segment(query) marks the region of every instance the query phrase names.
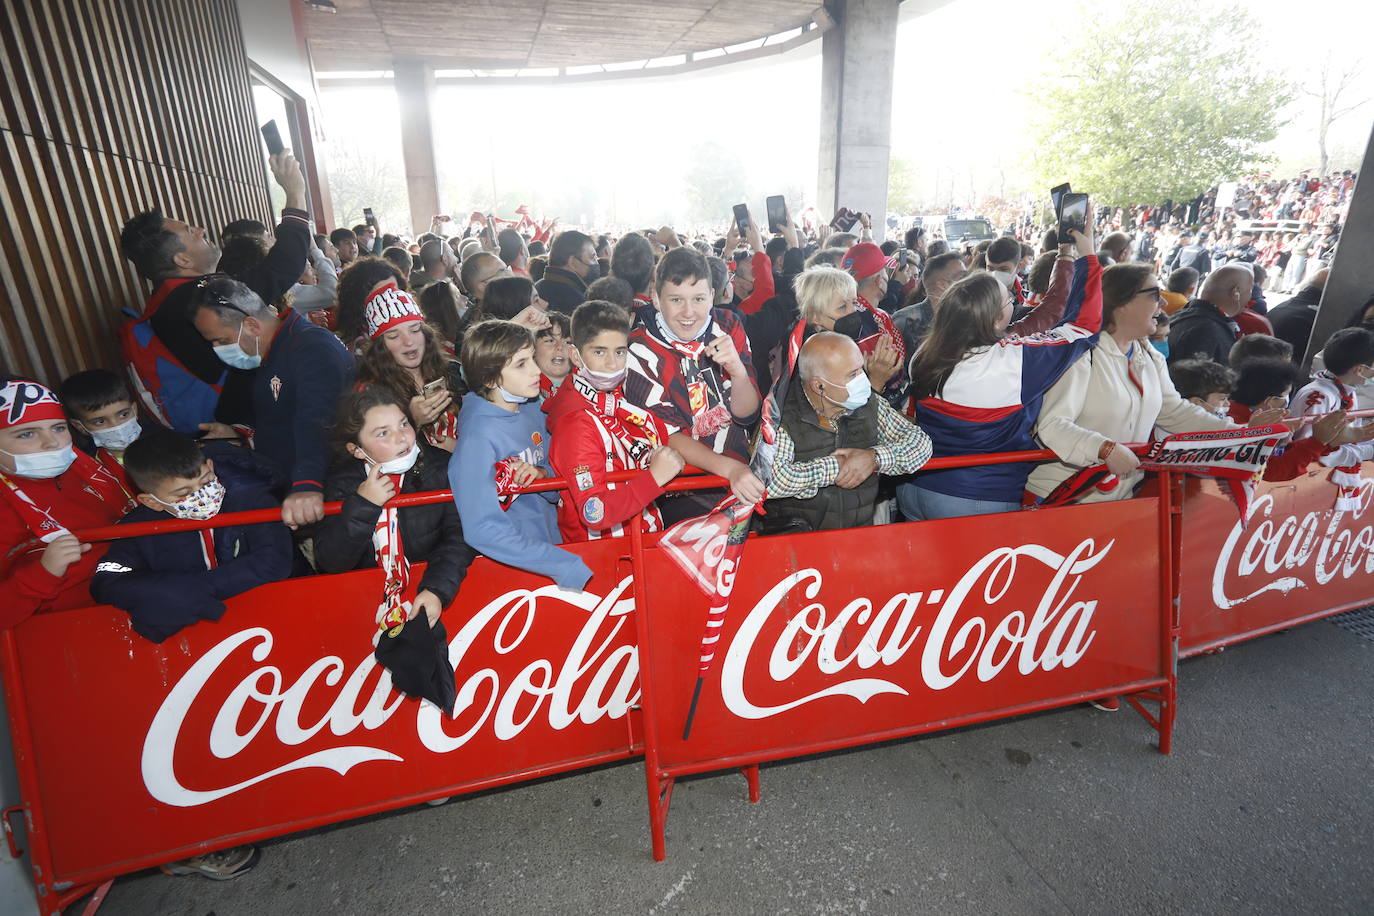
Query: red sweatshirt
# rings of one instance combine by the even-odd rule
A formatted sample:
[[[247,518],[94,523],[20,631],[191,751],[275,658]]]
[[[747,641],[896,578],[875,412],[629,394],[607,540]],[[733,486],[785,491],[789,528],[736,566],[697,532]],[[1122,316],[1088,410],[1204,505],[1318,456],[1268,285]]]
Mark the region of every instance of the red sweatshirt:
[[[1292,480],[1304,474],[1311,463],[1336,450],[1334,447],[1325,445],[1312,436],[1302,439],[1289,442],[1284,449],[1283,453],[1270,458],[1267,464],[1263,479],[1273,482]],[[1232,400],[1229,410],[1230,417],[1239,424],[1248,424],[1252,410]]]
[[[741,302],[740,310],[745,315],[753,314],[760,310],[766,301],[775,295],[775,286],[771,258],[764,252],[756,252],[751,256],[754,278],[754,287],[750,295]]]
[[[13,627],[40,609],[80,607],[93,604],[88,585],[97,564],[107,548],[106,543],[96,543],[60,578],[52,575],[39,563],[45,544],[19,557],[0,585],[6,597],[0,604],[0,629]],[[47,510],[56,521],[71,531],[115,524],[124,514],[125,501],[104,501],[78,472],[70,470],[55,479],[13,478],[23,492],[39,506]],[[0,500],[0,557],[35,536],[7,500]]]
[[[569,543],[627,535],[624,525],[642,511],[647,531],[662,530],[662,521],[653,502],[663,491],[647,468],[629,481],[616,484],[605,480],[610,472],[635,469],[626,444],[608,431],[598,419],[590,402],[577,389],[570,378],[544,403],[550,440],[549,460],[556,474],[566,479],[569,485],[558,505],[558,524],[564,542]],[[667,431],[660,427],[660,441],[667,442]],[[647,414],[649,422],[660,423],[652,414]]]

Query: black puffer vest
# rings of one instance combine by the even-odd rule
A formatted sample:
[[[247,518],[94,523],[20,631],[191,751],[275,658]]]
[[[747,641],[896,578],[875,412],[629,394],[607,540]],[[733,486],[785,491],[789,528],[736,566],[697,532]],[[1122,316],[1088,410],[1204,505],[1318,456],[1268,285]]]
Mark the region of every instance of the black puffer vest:
[[[861,408],[838,420],[838,429],[833,431],[822,428],[816,413],[806,398],[799,378],[789,388],[782,414],[782,425],[794,443],[794,460],[798,462],[824,458],[839,448],[872,449],[881,443],[876,394]],[[821,488],[814,497],[768,499],[765,510],[776,525],[801,522],[805,530],[824,530],[871,525],[874,514],[880,475],[875,473],[853,490],[833,485]]]

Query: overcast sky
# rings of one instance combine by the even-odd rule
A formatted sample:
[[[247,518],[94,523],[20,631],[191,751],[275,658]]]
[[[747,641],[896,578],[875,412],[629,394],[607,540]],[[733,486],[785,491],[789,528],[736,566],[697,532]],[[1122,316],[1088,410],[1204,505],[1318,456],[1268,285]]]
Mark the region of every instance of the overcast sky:
[[[620,221],[643,223],[669,222],[686,211],[681,180],[693,147],[710,138],[726,144],[743,158],[753,200],[779,191],[815,200],[821,44],[817,41],[781,57],[678,76],[558,85],[441,87],[436,95],[435,130],[446,210],[467,212],[473,188],[534,189],[591,178],[602,184]],[[1064,3],[1041,0],[962,0],[898,26],[891,155],[915,162],[923,186],[956,176],[960,188],[980,196],[1013,190],[1021,157],[1005,142],[1028,120],[1033,98],[985,107],[976,100],[998,98],[1038,66],[1039,49],[1055,42],[1061,28],[1080,26]],[[1370,57],[1367,43],[1374,34],[1374,3],[1347,1],[1316,4],[1317,14],[1296,11],[1291,0],[1247,0],[1246,7],[1265,25],[1255,64],[1289,68],[1332,51],[1340,62]],[[325,126],[330,143],[362,144],[399,169],[400,151],[394,97],[389,90],[322,90]],[[1312,101],[1298,104],[1273,149],[1283,169],[1317,165]],[[1362,151],[1374,114],[1372,103],[1335,125],[1329,143],[1334,159]],[[949,94],[956,100],[934,124],[923,114],[933,94]],[[1373,60],[1363,74],[1364,96],[1374,96]],[[574,221],[578,214],[550,214]],[[968,15],[976,7],[977,25]]]

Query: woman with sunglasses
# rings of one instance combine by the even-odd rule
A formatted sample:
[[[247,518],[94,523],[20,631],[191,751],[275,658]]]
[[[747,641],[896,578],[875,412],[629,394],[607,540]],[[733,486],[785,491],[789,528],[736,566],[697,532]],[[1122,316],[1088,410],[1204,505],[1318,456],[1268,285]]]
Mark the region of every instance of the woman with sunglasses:
[[[1181,397],[1172,382],[1163,356],[1149,341],[1162,307],[1161,285],[1151,264],[1127,263],[1110,266],[1101,275],[1103,330],[1089,355],[1073,364],[1046,393],[1037,429],[1039,440],[1061,459],[1043,464],[1031,472],[1026,488],[1028,502],[1051,504],[1069,500],[1061,486],[1085,470],[1104,465],[1115,477],[1071,500],[1086,503],[1129,498],[1143,479],[1138,458],[1126,444],[1148,441],[1155,426],[1169,433],[1237,428],[1235,423]]]

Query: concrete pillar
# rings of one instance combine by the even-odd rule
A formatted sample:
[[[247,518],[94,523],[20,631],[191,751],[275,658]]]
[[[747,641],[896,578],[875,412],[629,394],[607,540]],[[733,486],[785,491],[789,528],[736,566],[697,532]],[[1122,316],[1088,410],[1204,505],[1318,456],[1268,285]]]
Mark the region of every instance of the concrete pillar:
[[[1374,248],[1374,181],[1362,167],[1352,194],[1351,203],[1325,285],[1306,353],[1302,355],[1304,368],[1309,367],[1313,356],[1322,349],[1330,336],[1347,324],[1355,312],[1374,292],[1374,259],[1368,255]],[[1372,128],[1364,159],[1364,163],[1374,163],[1374,128]]]
[[[403,156],[409,201],[411,229],[417,233],[426,231],[433,215],[441,213],[439,198],[436,154],[431,120],[433,106],[434,72],[422,59],[396,59],[393,66],[395,91],[397,95]]]
[[[899,5],[897,0],[837,0],[826,5],[837,23],[822,36],[822,65],[818,208],[826,219],[840,206],[871,213],[874,238],[881,242],[885,231],[895,50]]]

